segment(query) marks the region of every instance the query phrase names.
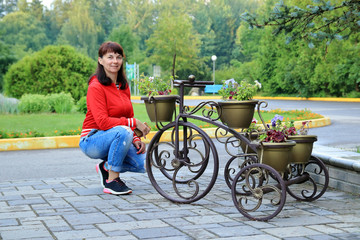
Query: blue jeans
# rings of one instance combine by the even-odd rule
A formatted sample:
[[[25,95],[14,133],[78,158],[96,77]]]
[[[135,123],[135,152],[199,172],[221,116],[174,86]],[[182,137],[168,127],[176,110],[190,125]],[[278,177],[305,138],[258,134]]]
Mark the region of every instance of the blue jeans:
[[[81,138],[79,144],[80,149],[89,157],[95,159],[101,159],[107,161],[109,169],[113,171],[122,173],[127,171],[144,173],[145,171],[144,165],[145,159],[145,154],[137,154],[138,149],[132,144],[133,138],[133,131],[129,128],[125,126],[117,126],[112,128],[105,131],[101,130],[94,129],[86,136]]]

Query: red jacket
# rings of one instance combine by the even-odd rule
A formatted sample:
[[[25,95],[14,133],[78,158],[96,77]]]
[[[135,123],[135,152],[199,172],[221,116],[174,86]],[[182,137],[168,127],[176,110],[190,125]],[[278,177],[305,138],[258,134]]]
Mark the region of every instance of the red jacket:
[[[133,130],[136,126],[132,104],[130,98],[130,92],[129,87],[123,90],[117,88],[114,83],[108,86],[102,85],[98,80],[96,76],[93,76],[90,81],[87,93],[87,112],[83,123],[81,137],[86,136],[92,129],[107,130],[113,127],[121,125],[128,126]],[[134,133],[134,138],[133,142],[141,140]]]

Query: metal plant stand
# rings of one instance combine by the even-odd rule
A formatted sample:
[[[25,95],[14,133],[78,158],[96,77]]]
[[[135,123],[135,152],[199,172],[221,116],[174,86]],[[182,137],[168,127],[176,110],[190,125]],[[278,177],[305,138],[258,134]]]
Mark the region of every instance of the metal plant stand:
[[[195,81],[194,77],[190,75],[189,80],[174,80],[174,86],[179,87],[179,96],[177,100],[179,107],[179,113],[174,115],[175,120],[164,126],[162,123],[157,123],[158,131],[149,144],[146,159],[147,173],[152,184],[158,193],[165,198],[176,203],[191,203],[199,200],[208,194],[214,185],[218,175],[219,167],[218,151],[208,134],[190,121],[197,120],[216,126],[215,136],[217,141],[224,144],[226,152],[229,156],[224,170],[225,182],[231,191],[233,202],[238,211],[248,218],[255,220],[266,221],[274,217],[281,212],[286,200],[286,192],[297,200],[306,201],[314,201],[323,195],[327,188],[329,179],[328,171],[320,159],[311,156],[307,164],[289,164],[288,171],[280,173],[270,166],[260,163],[257,152],[258,143],[251,141],[248,133],[230,128],[218,120],[221,115],[221,108],[216,102],[210,101],[202,102],[192,109],[184,105],[184,87],[204,87],[215,83],[208,81]],[[260,113],[260,107],[266,107],[267,103],[262,101],[257,103],[257,110],[265,129],[266,127]],[[245,146],[244,150],[239,151],[240,145]]]

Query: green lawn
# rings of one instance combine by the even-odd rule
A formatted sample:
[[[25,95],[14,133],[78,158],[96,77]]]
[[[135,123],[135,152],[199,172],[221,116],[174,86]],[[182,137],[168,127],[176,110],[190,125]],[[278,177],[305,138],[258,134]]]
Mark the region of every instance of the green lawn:
[[[33,137],[48,136],[71,135],[78,135],[81,131],[82,123],[86,114],[75,113],[67,114],[47,114],[6,114],[0,115],[0,138],[19,137]],[[277,114],[284,116],[286,120],[299,120],[319,118],[323,116],[304,110],[283,111],[279,109],[266,112],[262,112],[264,119],[268,122]],[[150,122],[146,112],[145,105],[143,104],[133,104],[134,107],[135,117],[142,121],[148,122],[152,129],[152,130],[156,130],[155,123]],[[206,123],[198,121],[192,121],[197,125],[203,127],[213,127]],[[259,119],[256,113],[255,118]]]

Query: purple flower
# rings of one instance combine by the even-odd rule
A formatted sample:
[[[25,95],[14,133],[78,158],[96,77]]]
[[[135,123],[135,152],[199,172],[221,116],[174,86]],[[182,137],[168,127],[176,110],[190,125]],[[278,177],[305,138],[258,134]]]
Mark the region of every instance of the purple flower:
[[[271,120],[273,121],[271,121],[272,127],[276,127],[276,121]]]
[[[277,122],[280,121],[281,121],[285,118],[283,116],[276,114],[272,120],[271,121],[273,127],[275,127]]]
[[[285,118],[283,116],[276,114],[275,117],[270,121],[274,122],[272,121],[277,122],[279,119],[281,121]]]

